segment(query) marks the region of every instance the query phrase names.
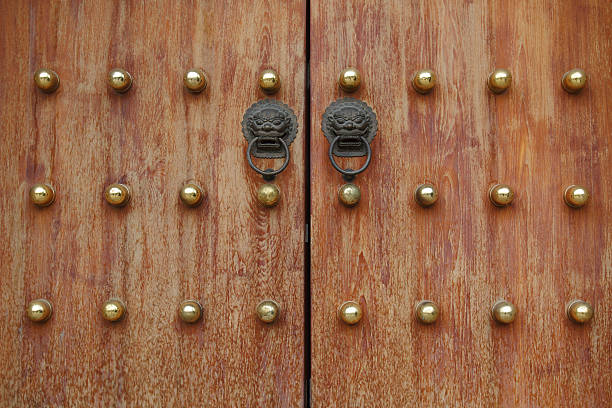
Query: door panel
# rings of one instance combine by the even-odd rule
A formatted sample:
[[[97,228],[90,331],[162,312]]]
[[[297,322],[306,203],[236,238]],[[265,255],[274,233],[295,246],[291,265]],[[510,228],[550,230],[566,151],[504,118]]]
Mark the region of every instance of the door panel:
[[[304,372],[312,372],[312,406],[604,406],[612,397],[611,327],[612,239],[611,225],[612,123],[607,91],[611,86],[612,9],[601,0],[552,6],[544,1],[468,3],[456,6],[436,2],[358,1],[310,2],[310,38],[306,39],[306,1],[214,2],[27,2],[5,1],[0,4],[0,64],[6,80],[0,82],[0,132],[0,230],[7,241],[0,251],[4,318],[0,320],[0,400],[6,406],[294,406],[304,403]],[[284,84],[274,97],[294,109],[300,126],[288,168],[275,180],[282,192],[281,204],[269,210],[258,206],[255,191],[263,180],[247,165],[240,121],[247,107],[265,97],[257,88],[257,72],[270,66],[280,72]],[[354,181],[362,188],[362,201],[355,209],[342,207],[335,196],[343,181],[327,160],[328,143],[320,130],[323,111],[336,98],[347,96],[335,83],[341,69],[352,64],[361,70],[364,84],[353,96],[370,104],[379,116],[371,166]],[[573,324],[565,317],[565,303],[579,297],[594,305],[595,317],[586,325]],[[127,208],[110,208],[104,201],[103,188],[114,181],[130,185],[133,197]],[[31,323],[22,312],[29,301],[43,296],[53,302],[53,318],[44,324]],[[28,188],[37,181],[54,185],[58,198],[49,208],[36,208],[28,200]],[[579,66],[589,74],[589,85],[579,94],[569,95],[559,85],[564,71]],[[134,76],[134,88],[120,96],[107,88],[106,73],[115,66],[127,69]],[[44,66],[58,71],[62,83],[55,93],[43,94],[31,83],[34,71]],[[511,70],[515,82],[505,94],[494,95],[484,86],[489,71],[503,67]],[[201,66],[208,75],[209,87],[199,96],[186,92],[181,81],[184,70]],[[567,207],[560,196],[566,185],[587,185],[593,197],[587,206],[578,210]],[[439,83],[429,95],[419,95],[409,86],[414,72],[422,67],[435,69]],[[516,200],[507,208],[493,208],[486,195],[490,185],[508,182],[516,191]],[[490,307],[503,297],[518,307],[517,320],[505,327],[490,320]],[[433,299],[441,308],[440,320],[426,327],[414,319],[414,305],[421,299]],[[345,300],[358,300],[366,312],[358,326],[345,326],[334,313]],[[111,324],[100,317],[100,304],[111,297],[121,297],[129,310],[124,320]],[[281,319],[268,326],[256,320],[254,306],[267,297],[281,303]],[[181,205],[177,190],[190,180],[204,187],[203,205],[192,209]],[[203,320],[191,326],[176,315],[179,302],[195,298],[203,305]],[[441,195],[434,207],[422,208],[412,198],[417,184],[434,182]],[[304,329],[305,264],[310,265],[311,330]],[[304,231],[306,208],[311,208],[311,259],[305,263]],[[305,105],[306,41],[310,42],[311,101]],[[305,152],[304,117],[310,117],[310,163]],[[341,159],[341,165],[355,168],[364,159]],[[304,338],[311,334],[312,355],[304,354]],[[264,169],[273,163],[256,160]]]
[[[311,3],[311,124],[312,400],[313,406],[605,406],[612,398],[611,327],[612,211],[612,120],[609,94],[612,51],[612,8],[604,1],[555,3],[536,1],[509,4],[499,1],[461,3],[347,0]],[[335,197],[343,179],[330,165],[327,153],[329,145],[321,131],[321,116],[331,101],[347,95],[335,85],[340,70],[350,65],[359,68],[364,82],[353,96],[370,104],[378,116],[378,133],[372,144],[373,164],[354,181],[362,188],[362,200],[356,208],[344,208]],[[571,323],[565,315],[565,303],[574,298],[587,299],[596,310],[592,322],[581,326]],[[587,185],[593,196],[585,208],[574,210],[563,204],[563,188],[573,183]],[[585,90],[572,96],[563,90],[560,83],[563,72],[576,67],[584,68],[590,79]],[[495,208],[487,198],[488,187],[497,182],[512,185],[517,197],[509,208]],[[491,321],[491,304],[504,297],[519,308],[516,320],[506,327]],[[509,68],[514,82],[506,94],[494,95],[484,85],[493,68]],[[414,306],[421,299],[432,299],[441,307],[440,319],[430,327],[416,322]],[[432,93],[421,96],[410,87],[415,70],[432,67],[439,81]],[[365,315],[357,326],[343,325],[334,312],[345,300],[360,301]],[[436,184],[441,195],[434,207],[422,208],[413,199],[415,188],[424,181]],[[355,169],[363,159],[338,160]]]
[[[4,406],[301,406],[303,397],[304,337],[304,150],[305,2],[299,1],[222,2],[176,1],[79,2],[3,1],[0,7],[0,64],[5,80],[0,82],[1,118],[0,228],[6,241],[1,251],[3,317],[0,321],[0,399]],[[268,210],[257,204],[255,190],[263,181],[247,164],[241,126],[242,114],[251,104],[265,97],[258,89],[257,73],[268,66],[276,69],[286,81],[274,97],[294,108],[300,127],[287,170],[276,179],[283,195],[281,205]],[[133,197],[128,206],[117,210],[104,203],[103,188],[116,181],[130,186]],[[49,298],[55,310],[50,321],[41,325],[28,321],[23,311],[30,299]],[[35,208],[28,200],[28,188],[37,181],[53,184],[58,196],[51,207]],[[126,68],[134,77],[134,87],[122,96],[108,89],[105,75],[112,67]],[[44,94],[36,89],[31,78],[40,66],[57,70],[62,82],[56,93]],[[209,87],[200,95],[189,94],[182,86],[183,71],[201,66],[209,77]],[[265,297],[278,300],[283,311],[278,322],[267,326],[255,318],[255,305]],[[177,194],[182,184],[194,179],[206,192],[202,206],[191,209],[182,205]],[[181,322],[176,311],[180,301],[192,298],[202,302],[204,320],[191,326]],[[111,324],[100,318],[100,305],[110,297],[120,297],[127,306],[127,318]]]

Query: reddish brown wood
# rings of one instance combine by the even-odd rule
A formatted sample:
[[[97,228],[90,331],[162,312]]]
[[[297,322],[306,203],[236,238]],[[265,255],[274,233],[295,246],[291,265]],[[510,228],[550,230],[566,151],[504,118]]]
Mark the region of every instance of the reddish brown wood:
[[[0,232],[5,241],[0,251],[1,302],[0,337],[0,400],[3,406],[184,406],[299,406],[303,397],[303,308],[304,144],[305,1],[268,0],[221,2],[184,1],[116,2],[3,1],[0,5],[0,135]],[[292,106],[299,118],[300,128],[288,169],[277,179],[284,197],[278,207],[269,211],[256,205],[255,190],[262,180],[247,165],[240,123],[245,109],[263,96],[257,88],[257,71],[268,66],[278,69],[285,82],[277,98]],[[105,184],[122,181],[133,189],[133,201],[124,209],[112,209],[102,201]],[[57,201],[47,209],[34,208],[26,199],[30,184],[48,180],[57,190]],[[51,300],[56,311],[45,325],[30,324],[23,311],[28,301],[39,296]],[[209,88],[197,97],[182,89],[182,72],[199,65],[209,74]],[[134,88],[121,96],[107,90],[106,73],[112,67],[123,67],[134,75]],[[59,90],[50,96],[38,92],[31,78],[38,67],[54,68],[62,78]],[[103,301],[114,295],[125,300],[128,318],[117,324],[104,323],[98,310]],[[177,193],[182,183],[194,179],[207,193],[201,208],[189,209],[180,204]],[[180,300],[198,298],[204,306],[204,321],[191,326],[180,323],[176,312]],[[275,325],[260,324],[253,312],[258,300],[274,297],[285,311]]]
[[[610,102],[612,46],[612,10],[606,1],[549,3],[544,1],[451,3],[348,0],[331,2],[312,2],[311,27],[312,119],[312,406],[406,407],[411,406],[605,407],[612,398],[612,218],[612,106]],[[355,96],[369,103],[378,114],[379,130],[373,144],[374,158],[371,167],[356,179],[364,196],[358,208],[344,209],[335,197],[342,180],[327,159],[328,144],[319,128],[325,106],[342,95],[335,84],[340,70],[351,64],[362,70],[364,85]],[[595,305],[595,319],[584,327],[571,324],[564,315],[565,303],[574,298],[583,298]],[[520,313],[513,325],[503,327],[491,322],[488,311],[495,300],[504,297],[516,304]],[[593,198],[586,208],[573,211],[562,202],[562,189],[573,182],[589,186]],[[497,209],[488,202],[486,192],[493,182],[510,183],[518,194],[511,208]],[[349,298],[361,301],[366,315],[357,327],[345,327],[335,316],[336,307]],[[507,94],[495,96],[484,86],[488,74],[497,66],[511,69],[515,82]],[[564,72],[576,66],[585,69],[591,81],[579,95],[566,94],[559,83]],[[438,73],[438,85],[431,95],[418,95],[409,85],[415,70],[430,67]],[[415,303],[430,298],[441,305],[441,318],[434,326],[418,325],[413,316]],[[412,200],[415,187],[426,180],[437,184],[442,196],[434,208],[422,209]]]

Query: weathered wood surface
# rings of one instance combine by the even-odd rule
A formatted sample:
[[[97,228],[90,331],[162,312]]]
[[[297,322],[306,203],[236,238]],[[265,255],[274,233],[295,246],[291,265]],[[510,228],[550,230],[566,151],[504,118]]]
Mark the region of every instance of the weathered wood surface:
[[[607,1],[549,3],[542,1],[502,2],[360,1],[312,2],[311,21],[312,124],[312,406],[417,407],[469,406],[548,407],[607,407],[612,399],[612,132],[611,73],[612,49],[612,9]],[[374,158],[371,167],[356,179],[364,195],[357,209],[342,208],[335,195],[342,180],[327,159],[328,144],[319,128],[325,106],[342,95],[335,82],[341,69],[351,64],[362,70],[364,84],[356,96],[371,105],[378,115],[379,131],[373,143]],[[563,314],[566,301],[583,297],[595,306],[595,318],[585,326],[572,325]],[[502,297],[515,303],[520,311],[514,324],[504,327],[492,323],[488,313],[493,302]],[[357,327],[345,327],[334,315],[339,303],[355,298],[365,306],[365,317]],[[572,183],[584,184],[592,191],[592,201],[582,210],[570,210],[561,199],[563,188]],[[518,195],[510,208],[496,209],[487,201],[488,186],[497,181],[513,185]],[[508,93],[496,96],[487,91],[484,80],[495,67],[510,68],[515,81]],[[569,96],[560,86],[561,74],[574,67],[583,67],[591,78],[585,91]],[[419,299],[432,299],[441,305],[441,319],[429,328],[414,321],[413,308]],[[438,85],[431,95],[418,95],[409,84],[415,70],[428,67],[437,71]],[[413,201],[414,188],[424,180],[437,184],[442,197],[434,208],[422,209]]]
[[[1,249],[0,400],[5,407],[64,406],[186,406],[301,406],[303,395],[303,260],[304,191],[303,122],[305,59],[305,3],[301,1],[270,0],[266,1],[124,1],[120,2],[8,1],[0,2],[0,67],[4,79],[0,83],[0,192],[0,231],[5,242]],[[244,110],[263,96],[257,88],[257,71],[268,66],[278,70],[286,82],[276,97],[291,106],[299,117],[300,128],[288,169],[277,179],[284,197],[278,207],[269,211],[256,205],[255,190],[262,179],[248,167],[240,124]],[[133,189],[133,201],[124,209],[111,209],[102,199],[105,184],[122,181]],[[57,201],[47,209],[34,208],[26,199],[30,184],[47,180],[57,189]],[[55,309],[52,320],[40,326],[28,322],[23,311],[28,301],[39,296],[51,300]],[[182,73],[193,66],[200,66],[209,74],[209,88],[197,97],[183,90]],[[195,179],[207,193],[203,205],[195,210],[182,206],[177,195],[182,182]],[[107,89],[106,74],[112,67],[123,67],[133,74],[135,85],[126,95],[118,95]],[[33,87],[33,72],[41,66],[57,70],[62,84],[55,94],[45,95]],[[128,317],[117,325],[104,322],[98,310],[103,301],[116,295],[127,303]],[[187,298],[199,299],[204,306],[204,321],[188,327],[176,316],[179,302]],[[276,298],[285,312],[276,324],[265,326],[253,314],[258,300]]]

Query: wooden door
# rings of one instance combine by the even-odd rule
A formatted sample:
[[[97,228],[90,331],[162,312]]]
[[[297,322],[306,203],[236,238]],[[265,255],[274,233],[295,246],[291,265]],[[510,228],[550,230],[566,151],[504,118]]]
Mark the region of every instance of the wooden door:
[[[347,0],[161,1],[4,1],[0,3],[0,134],[0,230],[6,242],[0,251],[0,297],[4,312],[0,324],[0,402],[6,407],[212,406],[280,407],[301,405],[385,407],[421,406],[604,407],[612,398],[612,228],[610,77],[612,9],[603,1],[549,3],[543,1],[454,3]],[[258,205],[255,191],[263,181],[247,164],[240,122],[248,106],[268,97],[291,106],[300,125],[288,168],[275,180],[282,192],[281,204],[271,209]],[[348,95],[365,102],[376,112],[378,124],[371,166],[354,181],[361,188],[362,200],[354,209],[341,206],[336,195],[342,180],[329,161],[320,118],[332,101]],[[564,306],[572,299],[586,299],[596,310],[592,321],[581,325],[568,321]],[[129,185],[133,198],[125,208],[112,208],[104,201],[104,188],[115,181]],[[350,95],[338,89],[336,81],[341,68],[355,65],[364,77],[360,90]],[[562,74],[575,66],[584,69],[590,80],[583,91],[569,95],[560,85]],[[108,89],[105,75],[115,66],[131,72],[135,85],[123,95]],[[29,322],[24,311],[30,300],[45,297],[53,304],[52,318],[44,323]],[[491,94],[484,82],[493,68],[507,68],[513,75],[512,87],[502,94]],[[27,196],[31,185],[42,182],[56,188],[56,202],[45,208],[34,207]],[[183,71],[199,66],[209,75],[207,90],[191,95],[182,85]],[[43,67],[57,71],[61,80],[58,90],[45,95],[33,85],[33,72]],[[585,185],[592,195],[587,206],[576,210],[563,203],[562,192],[570,184]],[[281,91],[269,97],[258,90],[257,75],[263,68],[274,68],[282,77]],[[427,67],[437,72],[437,86],[427,95],[417,94],[410,85],[414,72]],[[490,204],[487,191],[495,183],[508,183],[517,194],[511,205],[500,209]],[[205,192],[202,205],[190,209],[180,202],[177,192],[185,182],[197,182]],[[262,299],[274,299],[281,305],[281,317],[271,325],[258,321],[253,310]],[[438,303],[441,317],[429,326],[415,320],[414,305],[425,298]],[[491,320],[491,305],[504,298],[518,309],[515,321],[505,326]],[[348,299],[360,303],[364,317],[354,326],[345,325],[335,314],[339,305]],[[203,319],[189,325],[178,318],[177,307],[184,299],[196,299],[203,306]],[[102,319],[99,308],[109,298],[121,298],[128,315],[113,324]],[[416,187],[425,181],[438,187],[439,201],[427,209],[412,198]],[[338,159],[341,165],[355,168],[364,158]],[[281,165],[258,160],[258,166]]]
[[[268,0],[254,1],[1,1],[0,6],[0,101],[1,105],[0,228],[4,242],[1,253],[0,400],[3,407],[100,407],[301,406],[304,393],[304,155],[305,1]],[[255,191],[263,181],[247,164],[241,126],[242,114],[253,103],[266,97],[258,88],[257,75],[264,68],[275,68],[286,82],[274,97],[290,106],[298,116],[299,133],[291,148],[291,164],[276,180],[283,194],[281,204],[270,210],[257,205]],[[104,200],[104,187],[117,181],[130,186],[133,200],[124,208],[112,208]],[[23,310],[35,298],[47,298],[53,305],[53,317],[43,325],[29,322]],[[41,182],[53,185],[57,194],[54,204],[37,209],[27,200],[30,185]],[[191,94],[183,88],[183,71],[199,66],[208,74],[209,86],[200,95]],[[60,89],[48,95],[39,91],[32,80],[35,70],[44,67],[54,69],[60,76]],[[126,94],[118,94],[107,87],[106,74],[115,66],[131,72],[135,84]],[[260,322],[253,313],[258,301],[268,298],[278,301],[283,312],[272,326]],[[182,206],[178,194],[182,183],[195,180],[204,190],[204,202],[197,208]],[[203,320],[190,325],[180,321],[176,308],[183,299],[197,299],[203,306]],[[127,317],[111,324],[100,317],[100,305],[111,297],[119,297],[127,306]]]
[[[610,101],[612,46],[612,9],[607,1],[561,2],[529,1],[422,2],[348,0],[311,3],[310,45],[311,79],[311,192],[312,406],[409,407],[501,406],[514,407],[605,407],[612,401],[612,216],[612,106]],[[378,132],[372,143],[372,165],[354,181],[361,187],[362,201],[354,208],[344,208],[335,197],[342,180],[327,160],[328,143],[321,132],[321,116],[330,102],[347,95],[335,85],[340,70],[348,65],[361,70],[363,84],[353,96],[368,103],[378,115]],[[565,303],[578,297],[591,303],[596,311],[590,324],[572,324],[565,315]],[[562,200],[563,189],[570,184],[582,184],[591,191],[591,200],[583,209],[570,209]],[[509,300],[519,309],[514,323],[505,326],[491,321],[490,306],[500,298]],[[486,79],[493,68],[509,68],[514,80],[508,92],[497,95],[487,90]],[[335,309],[345,300],[359,301],[365,313],[361,321],[350,328],[335,317]],[[486,197],[490,185],[507,182],[516,192],[514,203],[505,208],[495,208]],[[570,95],[560,87],[563,73],[577,67],[585,70],[590,80],[582,92]],[[432,93],[422,96],[410,87],[414,72],[427,67],[437,72],[437,84]],[[438,322],[426,326],[415,321],[415,304],[424,298],[435,301],[441,310]],[[437,185],[440,200],[431,208],[422,208],[412,199],[416,187],[425,181]],[[364,159],[352,159],[340,162],[355,169]]]

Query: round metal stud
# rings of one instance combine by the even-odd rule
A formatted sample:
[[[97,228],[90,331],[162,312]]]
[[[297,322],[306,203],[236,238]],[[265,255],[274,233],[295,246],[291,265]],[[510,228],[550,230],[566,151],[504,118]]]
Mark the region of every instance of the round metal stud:
[[[363,315],[362,309],[359,303],[352,301],[347,301],[342,304],[339,308],[337,313],[340,320],[349,325],[354,325],[358,323],[361,319]]]
[[[281,85],[281,79],[279,74],[275,70],[271,69],[265,69],[260,73],[259,78],[259,84],[260,88],[264,93],[269,94],[274,94],[280,89]]]
[[[179,306],[179,311],[178,309],[179,316],[184,322],[189,323],[194,323],[198,321],[202,316],[202,306],[198,301],[194,300],[184,300]]]
[[[436,84],[436,76],[433,70],[427,69],[416,71],[412,81],[412,85],[415,91],[422,94],[426,94],[432,91]]]
[[[356,185],[352,183],[348,183],[341,186],[338,191],[338,199],[344,206],[349,207],[353,207],[357,205],[360,201],[361,197],[361,192],[360,188]]]
[[[32,186],[29,191],[29,195],[31,202],[35,205],[39,207],[45,207],[50,205],[54,202],[55,198],[55,191],[53,187],[47,184],[41,183],[37,183]]]
[[[566,313],[569,319],[576,323],[583,324],[588,322],[592,319],[594,312],[593,308],[591,304],[583,300],[575,299],[568,303],[566,307]]]
[[[133,82],[132,77],[128,72],[120,68],[116,68],[109,71],[107,80],[110,87],[115,91],[119,93],[124,93],[128,91],[131,87]]]
[[[280,307],[278,303],[273,300],[262,300],[256,307],[256,312],[257,316],[262,322],[267,323],[272,323],[277,320],[280,313]]]
[[[589,194],[588,190],[584,187],[577,185],[569,185],[565,190],[563,196],[565,203],[569,206],[573,208],[580,208],[586,205],[589,199]]]
[[[28,319],[34,322],[40,323],[45,322],[51,318],[53,310],[52,304],[47,300],[42,298],[31,301],[26,308],[26,312]]]
[[[585,86],[587,81],[587,77],[584,71],[576,68],[569,71],[564,74],[562,78],[562,85],[565,90],[569,93],[576,93],[582,90]]]
[[[498,207],[504,207],[511,204],[514,198],[514,193],[511,187],[505,184],[496,184],[490,188],[489,193],[489,198],[492,204]]]
[[[41,91],[46,93],[50,93],[54,92],[58,88],[60,84],[60,80],[58,75],[54,70],[48,69],[43,68],[36,71],[34,75],[34,81],[36,85]]]
[[[356,91],[360,87],[361,81],[361,73],[355,68],[349,67],[343,70],[342,70],[339,76],[338,84],[343,91],[351,93]]]
[[[438,305],[432,301],[428,300],[423,300],[416,305],[415,312],[416,318],[422,323],[427,324],[431,324],[435,322],[438,318],[440,313]]]
[[[189,207],[195,207],[201,204],[203,197],[202,189],[197,185],[192,183],[188,183],[183,185],[179,193],[179,197],[184,204]]]
[[[432,184],[426,183],[418,186],[415,192],[414,196],[417,203],[423,207],[427,207],[435,204],[438,198],[438,193],[436,187]]]
[[[121,320],[125,315],[126,311],[126,307],[124,303],[119,299],[114,298],[110,299],[104,303],[101,309],[102,317],[106,320],[111,322],[115,322]]]
[[[491,311],[492,318],[496,321],[503,324],[508,324],[512,323],[515,319],[517,311],[516,307],[512,303],[505,300],[500,300],[495,303],[492,308]]]
[[[128,204],[131,198],[131,194],[129,189],[126,185],[117,183],[113,183],[106,188],[105,193],[105,198],[108,203],[112,206],[117,207],[122,207]]]
[[[208,81],[206,75],[203,70],[198,68],[194,68],[189,70],[184,73],[183,80],[184,85],[187,90],[193,93],[199,93],[206,89]]]
[[[504,92],[511,86],[512,80],[512,76],[509,70],[505,69],[496,69],[489,75],[487,83],[489,90],[494,93],[499,94]]]
[[[281,193],[279,188],[276,184],[270,183],[265,183],[260,186],[257,191],[257,199],[260,204],[266,207],[272,207],[276,206],[279,202],[281,197]]]

